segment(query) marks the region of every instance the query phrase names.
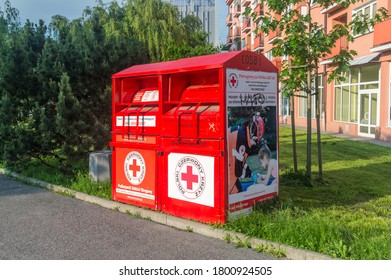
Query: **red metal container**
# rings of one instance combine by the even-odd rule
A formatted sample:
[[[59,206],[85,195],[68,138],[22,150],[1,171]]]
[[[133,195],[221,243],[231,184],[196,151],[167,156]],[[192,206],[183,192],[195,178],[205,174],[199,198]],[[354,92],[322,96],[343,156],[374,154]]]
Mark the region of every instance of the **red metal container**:
[[[240,51],[183,59],[175,61],[135,66],[113,75],[113,140],[110,144],[114,147],[113,160],[113,199],[125,202],[157,209],[176,216],[214,223],[223,223],[233,215],[250,211],[255,203],[275,196],[278,192],[278,118],[277,69],[264,56],[246,51]]]

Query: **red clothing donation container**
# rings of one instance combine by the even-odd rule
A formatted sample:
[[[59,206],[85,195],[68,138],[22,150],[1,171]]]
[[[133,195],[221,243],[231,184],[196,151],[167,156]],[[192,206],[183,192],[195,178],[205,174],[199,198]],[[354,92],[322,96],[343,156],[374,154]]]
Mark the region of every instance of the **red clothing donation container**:
[[[113,199],[156,209],[176,216],[212,223],[224,223],[228,218],[237,214],[249,212],[256,202],[278,195],[278,117],[277,70],[273,64],[262,55],[247,51],[238,51],[190,58],[167,62],[135,66],[113,75],[113,143]],[[259,151],[267,156],[260,161]]]

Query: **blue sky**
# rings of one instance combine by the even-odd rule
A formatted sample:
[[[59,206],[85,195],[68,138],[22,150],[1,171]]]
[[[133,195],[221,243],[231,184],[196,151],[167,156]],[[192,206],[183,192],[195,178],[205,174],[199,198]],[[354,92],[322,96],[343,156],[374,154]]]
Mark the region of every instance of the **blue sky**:
[[[50,21],[52,16],[58,14],[66,17],[70,19],[80,18],[85,7],[90,6],[95,6],[95,0],[10,0],[12,6],[20,11],[20,16],[22,22],[29,18],[32,22],[38,23],[39,19],[43,19],[47,25]],[[3,11],[3,9],[5,0],[0,0],[0,4]],[[110,2],[110,0],[103,0],[104,3]]]

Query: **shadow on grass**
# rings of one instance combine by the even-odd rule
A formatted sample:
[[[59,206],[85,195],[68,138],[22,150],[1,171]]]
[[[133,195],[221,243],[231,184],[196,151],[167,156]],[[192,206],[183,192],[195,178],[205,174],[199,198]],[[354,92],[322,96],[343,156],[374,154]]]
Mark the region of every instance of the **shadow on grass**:
[[[381,163],[374,163],[358,167],[346,168],[341,168],[323,172],[323,180],[317,180],[317,174],[314,173],[311,181],[307,178],[304,171],[300,171],[296,174],[291,170],[281,172],[280,181],[280,196],[283,201],[289,201],[294,206],[306,209],[322,207],[352,205],[359,203],[366,202],[378,198],[391,195],[391,173],[389,170],[391,166],[391,162],[383,162]]]

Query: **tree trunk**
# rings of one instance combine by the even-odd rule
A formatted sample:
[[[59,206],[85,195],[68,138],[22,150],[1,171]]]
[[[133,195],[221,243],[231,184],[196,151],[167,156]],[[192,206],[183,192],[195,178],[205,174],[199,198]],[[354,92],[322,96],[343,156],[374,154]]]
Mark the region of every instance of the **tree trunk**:
[[[297,173],[298,173],[297,154],[297,143],[296,139],[295,122],[295,110],[294,95],[291,95],[290,98],[290,110],[291,120],[292,138],[293,157],[294,172]]]
[[[317,133],[317,137],[318,157],[319,179],[319,180],[323,180],[322,164],[321,135],[320,118],[321,110],[321,106],[319,92],[319,83],[318,78],[319,78],[317,66],[318,66],[316,62],[315,88],[316,108],[316,117]]]
[[[311,68],[309,65],[308,69],[307,80],[307,88],[308,86],[307,93],[307,153],[306,174],[309,179],[311,176],[311,157],[312,137],[312,129],[311,108]]]
[[[312,64],[311,55],[311,46],[310,42],[311,36],[310,38],[311,32],[311,20],[309,20],[308,27],[308,44],[307,49],[308,47],[308,67],[307,72],[308,70],[307,77],[307,163],[306,174],[309,179],[311,176],[311,137],[312,132],[311,123],[312,122],[311,117],[311,73],[312,69],[311,62]],[[308,3],[308,14],[311,18],[311,9],[310,4],[311,0]]]

